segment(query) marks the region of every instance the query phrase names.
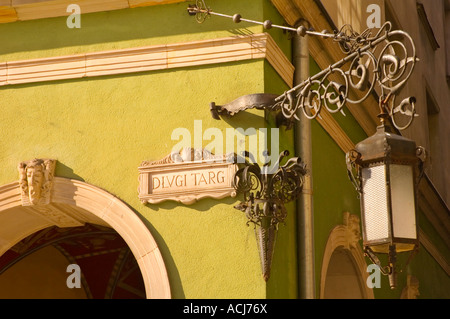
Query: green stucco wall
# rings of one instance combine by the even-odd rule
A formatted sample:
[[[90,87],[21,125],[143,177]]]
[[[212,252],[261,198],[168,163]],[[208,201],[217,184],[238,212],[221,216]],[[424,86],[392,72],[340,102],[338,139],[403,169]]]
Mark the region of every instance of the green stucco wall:
[[[282,227],[278,240],[274,264],[273,280],[267,285],[262,278],[259,258],[253,227],[245,225],[247,220],[243,213],[233,208],[239,199],[228,198],[222,200],[206,199],[189,206],[167,201],[157,205],[143,205],[138,199],[138,166],[145,160],[158,160],[168,155],[177,141],[171,141],[172,130],[182,127],[194,133],[194,120],[202,120],[203,131],[212,126],[224,130],[230,127],[249,127],[262,128],[270,126],[262,111],[251,111],[241,114],[230,120],[213,120],[209,111],[209,103],[225,104],[243,95],[255,93],[281,93],[287,87],[268,63],[262,60],[241,62],[112,76],[0,87],[0,97],[5,103],[2,110],[2,143],[0,147],[0,158],[3,164],[0,176],[0,185],[18,180],[17,163],[34,158],[57,158],[56,176],[78,179],[102,188],[115,195],[126,203],[139,215],[150,230],[160,248],[168,273],[173,298],[296,298],[295,277],[296,273],[295,244],[295,230],[290,216],[286,227]],[[261,32],[263,27],[247,24],[234,25],[230,20],[213,17],[201,25],[186,13],[187,3],[174,4],[81,15],[81,29],[67,29],[65,17],[19,22],[0,25],[0,60],[11,61],[198,40]],[[213,1],[207,3],[218,11],[228,12],[231,7],[242,15],[261,20],[263,13],[271,14],[275,12],[267,0],[242,1]],[[204,139],[203,147],[210,143]],[[285,42],[283,49],[290,48]]]

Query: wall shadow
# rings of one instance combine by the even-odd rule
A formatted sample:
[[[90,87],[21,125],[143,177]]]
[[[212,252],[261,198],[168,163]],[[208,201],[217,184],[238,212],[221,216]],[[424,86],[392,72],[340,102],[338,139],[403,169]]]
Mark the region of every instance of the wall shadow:
[[[84,182],[86,181],[79,175],[75,173],[74,173],[73,169],[64,164],[59,161],[56,162],[55,172],[55,176],[60,177],[62,177],[70,179],[74,179]]]

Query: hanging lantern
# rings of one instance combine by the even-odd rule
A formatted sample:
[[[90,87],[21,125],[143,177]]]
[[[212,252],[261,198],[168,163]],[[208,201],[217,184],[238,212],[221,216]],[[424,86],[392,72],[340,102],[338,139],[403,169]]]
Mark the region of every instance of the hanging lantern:
[[[395,265],[397,253],[417,251],[419,244],[416,212],[417,210],[417,186],[423,171],[423,166],[425,151],[422,147],[417,147],[415,142],[397,134],[386,117],[381,116],[382,122],[374,135],[357,144],[354,150],[349,151],[346,156],[349,175],[360,195],[363,244],[366,255],[375,263],[381,266],[377,254],[386,254],[388,258],[388,266],[380,268],[385,275],[389,275],[391,289],[396,287],[396,274]]]

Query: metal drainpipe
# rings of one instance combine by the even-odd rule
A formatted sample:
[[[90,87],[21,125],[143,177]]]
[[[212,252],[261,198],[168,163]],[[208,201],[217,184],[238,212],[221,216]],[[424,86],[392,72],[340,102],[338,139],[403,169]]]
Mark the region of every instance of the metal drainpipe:
[[[296,156],[299,156],[307,166],[308,173],[305,177],[305,182],[301,196],[297,201],[296,205],[297,213],[297,228],[299,263],[299,298],[304,299],[315,299],[315,283],[313,221],[312,165],[311,126],[311,122],[302,114],[297,114],[301,121],[295,121],[294,133],[295,135],[295,148]],[[295,34],[292,41],[293,53],[293,64],[295,68],[294,81],[294,85],[301,83],[309,77],[309,59],[308,38]]]

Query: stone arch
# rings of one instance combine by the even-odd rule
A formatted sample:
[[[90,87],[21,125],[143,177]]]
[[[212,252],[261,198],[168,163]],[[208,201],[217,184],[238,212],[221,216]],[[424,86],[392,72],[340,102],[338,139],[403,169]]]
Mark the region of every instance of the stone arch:
[[[20,185],[18,181],[4,185],[0,187],[0,224],[7,225],[0,233],[0,256],[22,239],[42,229],[55,225],[61,227],[72,227],[90,223],[111,227],[124,239],[134,256],[139,266],[145,286],[147,298],[162,299],[171,298],[170,287],[167,273],[161,253],[156,242],[147,227],[134,211],[118,198],[102,189],[81,181],[59,177],[55,177],[52,192],[50,204],[43,206],[22,206]]]
[[[358,242],[360,239],[360,228],[359,219],[360,218],[345,211],[343,224],[335,227],[330,234],[326,245],[322,262],[320,293],[320,299],[326,298],[326,292],[328,275],[332,265],[331,263],[346,261],[352,264],[354,270],[354,274],[357,279],[359,284],[360,296],[365,299],[374,299],[373,289],[368,287],[366,282],[369,275],[367,272],[367,264],[366,264],[363,251]]]

